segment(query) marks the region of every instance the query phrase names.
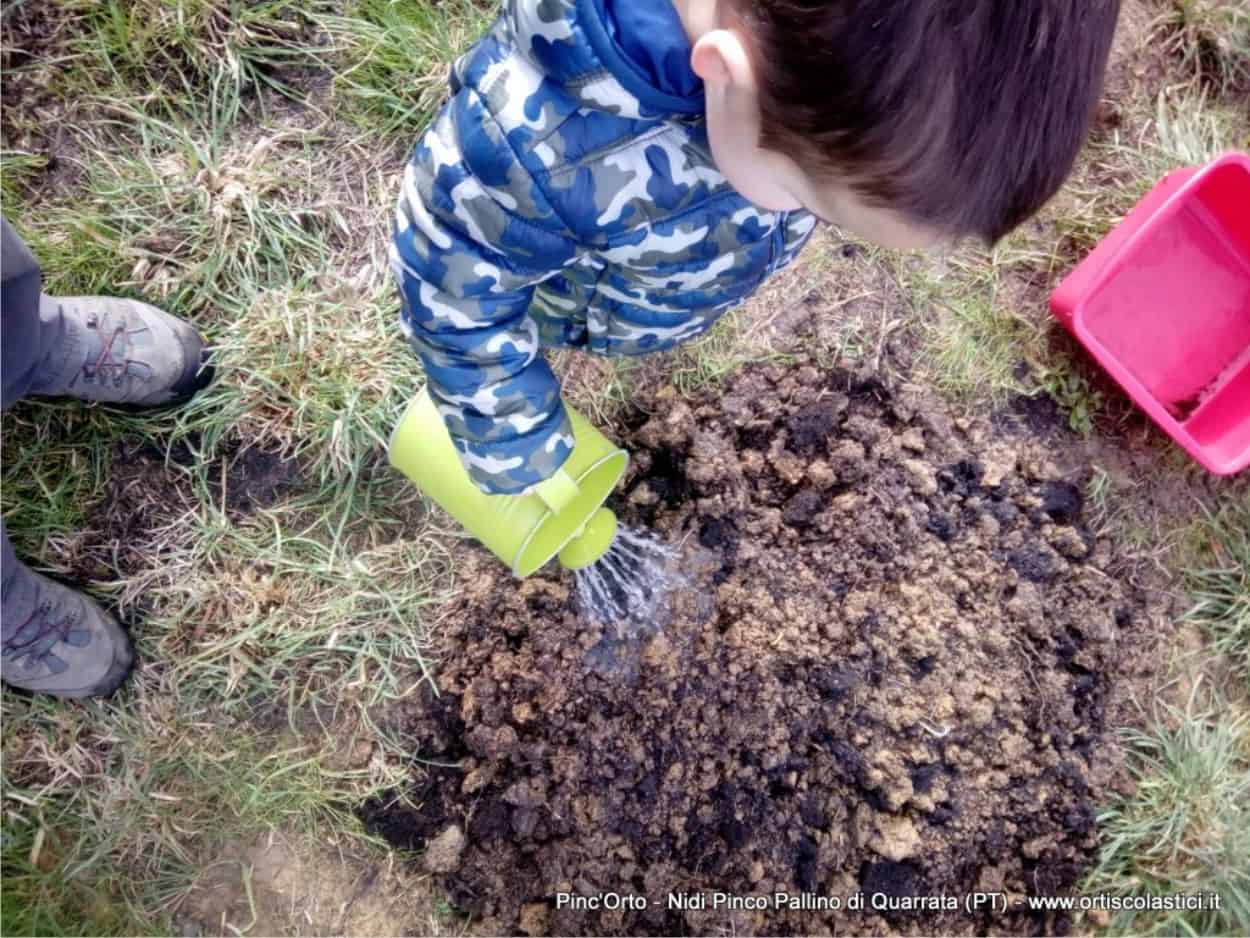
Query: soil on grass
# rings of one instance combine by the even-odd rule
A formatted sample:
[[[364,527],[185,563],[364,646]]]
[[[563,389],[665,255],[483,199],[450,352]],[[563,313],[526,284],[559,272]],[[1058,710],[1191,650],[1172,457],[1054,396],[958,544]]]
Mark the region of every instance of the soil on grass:
[[[193,479],[183,470],[194,465],[198,457],[185,442],[175,443],[167,453],[151,444],[120,440],[114,447],[105,494],[89,513],[87,530],[69,563],[76,581],[105,580],[129,576],[154,564],[162,545],[188,513],[199,510],[200,500]],[[297,486],[301,474],[297,461],[257,447],[246,447],[238,440],[225,440],[219,450],[220,455],[204,467],[208,492],[213,504],[237,519],[273,505]]]
[[[315,844],[293,833],[276,831],[250,841],[224,844],[203,866],[204,871],[179,906],[172,920],[177,934],[188,937],[244,933],[258,935],[351,935],[355,936],[429,934],[439,923],[424,877],[415,876],[398,867],[373,865],[371,855],[349,842]]]
[[[520,583],[483,551],[472,552],[461,571],[461,591],[443,617],[440,692],[403,716],[423,758],[411,790],[379,796],[359,809],[366,826],[398,846],[422,851],[455,905],[493,933],[906,933],[1063,932],[1068,921],[1030,914],[1017,905],[1023,896],[1060,894],[1077,882],[1094,855],[1096,806],[1121,779],[1119,753],[1110,736],[1129,692],[1152,676],[1159,612],[1108,574],[1113,549],[1085,527],[1081,492],[1030,436],[984,421],[955,421],[918,387],[801,363],[743,371],[727,388],[689,404],[661,394],[616,430],[634,457],[616,506],[619,516],[679,544],[687,582],[666,619],[624,632],[579,617],[566,576],[553,569]],[[581,912],[555,903],[557,894],[642,896],[647,906]],[[863,892],[869,909],[807,911],[772,899],[778,893],[847,899]],[[968,913],[962,897],[975,891],[1003,893],[1013,905],[1008,911]],[[762,909],[732,912],[712,907],[714,893],[770,897]],[[669,907],[668,895],[708,895],[707,909]],[[958,908],[916,909],[914,897],[943,897]]]
[[[81,33],[81,24],[75,16],[55,4],[35,3],[17,3],[6,7],[0,22],[0,70],[4,75],[4,107],[0,114],[0,138],[5,148],[32,153],[46,158],[45,171],[57,171],[71,147],[66,136],[65,119],[67,106],[59,93],[72,56],[72,46]]]

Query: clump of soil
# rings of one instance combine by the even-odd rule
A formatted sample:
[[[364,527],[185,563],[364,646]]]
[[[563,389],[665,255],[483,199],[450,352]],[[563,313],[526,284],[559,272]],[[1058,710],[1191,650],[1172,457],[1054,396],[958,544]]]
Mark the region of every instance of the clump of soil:
[[[889,388],[875,376],[801,366],[745,371],[728,389],[690,405],[672,398],[640,402],[654,417],[617,436],[634,456],[617,509],[625,521],[650,526],[681,546],[690,587],[677,596],[671,618],[625,635],[580,618],[570,598],[570,578],[554,568],[521,583],[481,550],[462,569],[463,591],[445,612],[440,693],[409,718],[425,757],[462,768],[418,768],[410,803],[384,797],[362,806],[365,824],[397,844],[418,849],[454,824],[467,840],[444,884],[452,901],[496,933],[610,934],[615,933],[1034,932],[1066,927],[1022,910],[970,913],[961,906],[966,892],[1055,895],[1074,886],[1096,846],[1095,807],[1115,778],[1120,758],[1106,731],[1127,687],[1152,666],[1140,652],[1151,609],[1105,572],[1112,551],[1083,524],[1081,489],[1048,463],[1040,445],[977,422],[953,421],[916,387]],[[893,909],[849,911],[670,909],[669,892],[892,897]],[[647,908],[577,911],[555,905],[559,892],[645,896]],[[960,901],[956,910],[908,911],[899,897],[944,895]]]

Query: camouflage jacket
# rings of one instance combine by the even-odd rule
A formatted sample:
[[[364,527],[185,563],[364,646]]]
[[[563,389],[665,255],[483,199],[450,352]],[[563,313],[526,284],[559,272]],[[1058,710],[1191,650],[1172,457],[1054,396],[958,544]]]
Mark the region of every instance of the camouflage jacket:
[[[707,141],[702,92],[680,97],[652,85],[614,37],[601,0],[509,0],[490,31],[451,67],[451,97],[418,142],[404,173],[390,255],[402,296],[401,326],[426,367],[428,386],[473,482],[489,493],[514,493],[550,476],[571,452],[572,436],[556,378],[540,352],[543,346],[573,347],[604,355],[634,355],[666,349],[700,334],[797,254],[815,225],[806,212],[774,213],[756,208],[731,188],[714,164]],[[662,41],[679,42],[689,60],[685,34]],[[628,0],[632,3],[667,3],[671,0]]]

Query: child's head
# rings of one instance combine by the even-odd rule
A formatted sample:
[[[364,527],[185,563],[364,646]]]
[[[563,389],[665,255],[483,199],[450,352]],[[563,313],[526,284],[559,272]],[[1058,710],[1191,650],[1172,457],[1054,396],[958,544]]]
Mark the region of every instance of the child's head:
[[[675,0],[695,44],[691,64],[706,83],[709,134],[717,164],[736,189],[756,203],[778,211],[803,207],[868,239],[893,246],[915,246],[968,234],[994,242],[1031,215],[1057,190],[1071,168],[1096,105],[1120,0]]]

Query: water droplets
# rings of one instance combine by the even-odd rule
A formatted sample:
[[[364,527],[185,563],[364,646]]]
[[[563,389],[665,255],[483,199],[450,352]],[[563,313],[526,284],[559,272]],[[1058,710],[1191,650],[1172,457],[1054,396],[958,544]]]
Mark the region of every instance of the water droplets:
[[[595,563],[575,571],[578,601],[582,615],[591,620],[620,626],[653,624],[667,609],[671,591],[683,582],[681,575],[670,567],[677,556],[675,550],[662,542],[653,534],[620,525],[610,549]]]

